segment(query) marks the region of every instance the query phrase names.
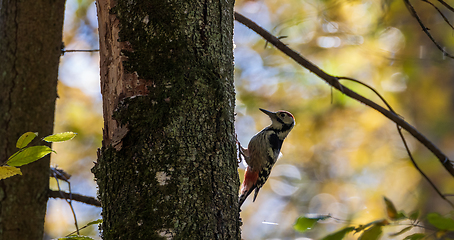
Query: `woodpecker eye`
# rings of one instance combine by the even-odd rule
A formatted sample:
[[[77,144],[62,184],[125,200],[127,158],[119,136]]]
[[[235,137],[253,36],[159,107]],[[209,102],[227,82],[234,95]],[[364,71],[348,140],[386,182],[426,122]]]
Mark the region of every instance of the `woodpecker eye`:
[[[285,113],[281,113],[280,115],[283,119],[286,115]]]

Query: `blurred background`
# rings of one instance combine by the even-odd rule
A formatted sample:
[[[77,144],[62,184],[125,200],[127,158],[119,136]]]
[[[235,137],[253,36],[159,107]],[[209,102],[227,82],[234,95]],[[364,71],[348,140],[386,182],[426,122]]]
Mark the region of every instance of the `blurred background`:
[[[236,129],[239,140],[245,147],[252,136],[270,123],[269,118],[257,109],[288,110],[295,116],[296,125],[284,143],[281,156],[255,202],[249,198],[242,207],[242,239],[318,239],[349,224],[358,225],[386,217],[383,195],[389,198],[399,210],[411,212],[417,208],[423,213],[436,211],[444,215],[452,210],[435,192],[412,166],[393,123],[377,112],[331,89],[325,82],[297,64],[241,24],[235,23],[235,51]],[[403,1],[379,0],[276,0],[252,1],[236,0],[236,10],[277,36],[284,37],[282,41],[330,74],[355,78],[370,85],[383,95],[395,110],[453,159],[454,133],[453,120],[454,60],[446,57],[434,45],[424,33],[414,17],[409,13]],[[52,155],[51,164],[63,169],[72,175],[71,186],[74,193],[96,196],[96,186],[91,169],[102,140],[102,112],[99,79],[99,53],[65,53],[61,60],[55,132],[73,131],[79,133],[76,138],[68,142],[53,145],[57,153]],[[98,49],[97,21],[95,3],[90,0],[67,0],[63,42],[67,49]],[[443,193],[454,193],[454,180],[432,154],[406,133],[412,153],[419,165]],[[454,32],[431,5],[421,1],[413,3],[419,15],[435,38],[449,52],[454,52]],[[49,238],[59,238],[75,230],[74,221],[68,204],[60,199],[50,199],[46,219],[46,232]],[[337,219],[325,220],[314,229],[304,233],[293,231],[293,225],[298,217],[308,213],[329,214]],[[74,202],[79,226],[100,218],[101,209]],[[383,105],[371,91],[355,83],[343,81],[346,86]],[[80,233],[99,239],[97,227],[91,226]],[[387,234],[399,231],[402,227],[386,227],[382,239],[394,239]],[[239,173],[242,181],[245,165],[240,164]],[[454,19],[442,6],[438,6],[450,19]],[[51,179],[51,188],[57,189],[56,181]],[[67,184],[61,183],[62,188],[67,190]],[[410,234],[424,229],[413,229]],[[355,240],[357,235],[348,237]]]

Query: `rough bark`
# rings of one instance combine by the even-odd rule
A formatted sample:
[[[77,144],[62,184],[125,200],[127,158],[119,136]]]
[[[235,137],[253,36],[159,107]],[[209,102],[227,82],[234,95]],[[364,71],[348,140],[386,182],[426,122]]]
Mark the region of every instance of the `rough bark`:
[[[0,2],[0,57],[0,101],[0,160],[2,164],[16,151],[15,144],[17,139],[24,133],[28,131],[38,132],[41,136],[52,135],[53,128],[59,58],[61,53],[64,6],[65,1],[33,0],[23,1],[5,0]],[[43,235],[49,179],[49,156],[34,163],[21,167],[22,176],[16,176],[0,181],[0,239],[42,239]]]
[[[153,0],[97,0],[100,38],[101,76],[105,124],[103,146],[99,153],[97,165],[93,168],[99,187],[99,195],[103,208],[102,214],[104,221],[102,227],[104,239],[164,239],[169,237],[177,239],[240,239],[237,197],[239,183],[235,153],[234,118],[233,53],[233,1],[193,1],[175,0],[171,1]]]

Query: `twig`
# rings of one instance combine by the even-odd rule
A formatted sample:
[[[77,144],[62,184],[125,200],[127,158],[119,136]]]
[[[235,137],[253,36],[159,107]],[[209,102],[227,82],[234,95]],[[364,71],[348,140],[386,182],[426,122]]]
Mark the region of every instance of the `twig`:
[[[401,138],[403,142],[408,155],[409,155],[411,161],[413,165],[428,182],[441,198],[445,200],[450,206],[454,208],[454,204],[451,201],[447,199],[445,195],[443,195],[440,191],[435,185],[427,176],[419,167],[412,156],[406,141],[402,133],[402,132],[401,128],[397,125],[397,129]]]
[[[429,0],[422,0],[422,1],[427,3],[437,10],[438,12],[442,17],[447,24],[453,29],[454,29],[454,27],[453,26],[445,16],[438,7],[436,7],[433,3],[428,1]]]
[[[50,177],[56,177],[56,178],[64,181],[68,181],[71,176],[71,175],[66,172],[62,169],[51,167],[50,170]]]
[[[71,196],[72,196],[72,200],[84,203],[90,205],[98,207],[101,207],[101,202],[96,199],[96,198],[88,196],[72,193]],[[68,199],[70,198],[70,194],[66,192],[62,191],[58,191],[52,190],[49,189],[48,196],[52,198],[57,198]]]
[[[442,4],[448,9],[453,12],[454,12],[454,8],[444,1],[442,0],[437,0]]]
[[[431,40],[436,46],[440,51],[442,51],[444,55],[450,58],[453,58],[454,60],[454,56],[449,53],[446,51],[444,49],[433,37],[428,31],[429,29],[425,27],[413,6],[410,2],[409,0],[404,0],[404,2],[407,8],[410,12],[412,16],[414,16],[417,20],[422,29]]]
[[[388,108],[389,110],[390,111],[396,115],[400,116],[400,115],[396,113],[383,97],[372,87],[365,83],[355,79],[347,77],[337,77],[338,80],[347,80],[355,82],[364,86],[374,92],[382,101]]]
[[[102,219],[99,219],[95,221],[92,221],[88,223],[84,226],[79,229],[80,230],[82,230],[86,228],[95,224],[99,224],[102,223]],[[78,231],[74,231],[70,233],[65,236],[66,237],[70,237]]]
[[[324,80],[333,87],[342,92],[346,95],[376,110],[407,131],[435,155],[450,174],[454,177],[454,168],[451,162],[447,156],[422,134],[398,115],[382,107],[376,103],[362,96],[339,83],[338,78],[328,74],[287,46],[274,36],[249,19],[240,14],[235,11],[235,20],[243,24],[263,37],[264,39],[272,44],[281,51],[301,65],[315,74]]]
[[[99,52],[99,49],[93,49],[91,50],[62,50],[62,53],[67,53],[82,52]]]
[[[60,194],[65,200],[69,205],[70,207],[74,218],[76,230],[77,230],[77,235],[79,235],[79,229],[76,216],[75,211],[72,205],[72,199],[71,186],[69,181],[62,175],[58,172],[51,168],[51,172],[52,176],[56,179],[57,184]],[[63,197],[63,193],[61,190],[59,182],[59,179],[62,179],[68,183],[69,191],[69,198],[67,198]]]
[[[397,129],[400,136],[411,161],[413,165],[417,170],[426,180],[442,199],[444,199],[450,206],[454,208],[454,204],[449,200],[446,197],[446,195],[442,194],[438,188],[436,186],[424,172],[419,167],[413,157],[407,143],[405,138],[399,125],[396,124]],[[391,107],[383,97],[373,88],[367,84],[355,79],[346,77],[338,77],[339,80],[347,80],[355,82],[362,85],[366,87],[375,93],[383,102],[388,108],[390,111],[397,115],[398,115]]]

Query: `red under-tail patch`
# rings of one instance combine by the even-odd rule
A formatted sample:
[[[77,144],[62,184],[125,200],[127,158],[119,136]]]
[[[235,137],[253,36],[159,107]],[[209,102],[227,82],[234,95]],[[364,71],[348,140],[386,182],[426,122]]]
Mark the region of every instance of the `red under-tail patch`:
[[[260,173],[252,171],[252,169],[248,166],[247,170],[245,172],[243,183],[241,187],[241,194],[243,194],[249,191],[256,183]]]

